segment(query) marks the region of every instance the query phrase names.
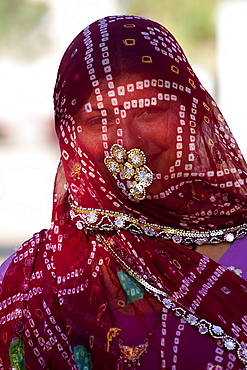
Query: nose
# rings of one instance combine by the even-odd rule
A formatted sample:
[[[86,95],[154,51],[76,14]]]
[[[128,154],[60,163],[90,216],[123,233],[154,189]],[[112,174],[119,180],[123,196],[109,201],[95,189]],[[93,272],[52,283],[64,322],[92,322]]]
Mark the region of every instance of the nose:
[[[117,128],[117,139],[119,144],[121,145],[128,151],[134,148],[137,148],[143,150],[145,146],[146,141],[143,136],[140,128],[138,124],[136,126],[134,117],[127,117],[129,116],[122,113],[122,117],[120,118],[120,122]]]

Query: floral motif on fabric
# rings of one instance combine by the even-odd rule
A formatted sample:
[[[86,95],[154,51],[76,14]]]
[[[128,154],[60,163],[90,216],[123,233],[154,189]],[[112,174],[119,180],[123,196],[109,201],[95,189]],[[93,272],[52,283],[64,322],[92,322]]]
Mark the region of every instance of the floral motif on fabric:
[[[24,341],[19,339],[12,341],[10,344],[9,350],[10,362],[13,370],[25,370],[26,368],[25,358],[24,347]]]
[[[131,303],[138,300],[143,298],[144,296],[144,292],[142,288],[135,282],[122,270],[121,269],[118,273],[118,277],[121,285],[127,296],[127,302],[130,303]]]
[[[91,357],[90,353],[88,353],[84,346],[80,345],[76,345],[78,346],[74,347],[74,355],[75,361],[77,365],[79,370],[91,370],[92,368],[92,364]]]

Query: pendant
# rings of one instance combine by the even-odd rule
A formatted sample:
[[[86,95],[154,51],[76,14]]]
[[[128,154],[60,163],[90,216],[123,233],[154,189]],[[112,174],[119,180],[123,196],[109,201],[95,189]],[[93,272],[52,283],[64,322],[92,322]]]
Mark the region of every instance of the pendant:
[[[124,362],[128,364],[128,367],[136,369],[135,368],[136,366],[140,366],[140,357],[146,353],[149,345],[149,341],[147,337],[142,344],[138,345],[134,347],[126,346],[128,345],[123,345],[123,341],[119,338],[119,345],[118,343],[121,353],[121,358],[122,358]]]

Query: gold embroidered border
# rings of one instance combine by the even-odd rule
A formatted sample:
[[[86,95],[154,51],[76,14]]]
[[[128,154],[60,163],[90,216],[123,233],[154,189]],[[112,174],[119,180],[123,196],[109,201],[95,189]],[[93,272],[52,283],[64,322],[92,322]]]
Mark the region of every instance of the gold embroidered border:
[[[140,234],[144,234],[150,237],[160,237],[166,240],[170,240],[176,243],[186,245],[193,243],[200,245],[207,243],[216,244],[224,241],[231,242],[242,237],[247,234],[247,224],[245,223],[238,226],[218,230],[202,231],[192,231],[179,229],[146,222],[137,219],[132,216],[127,215],[123,213],[106,210],[78,207],[70,202],[70,208],[71,206],[70,214],[71,218],[77,220],[76,224],[79,229],[84,229],[99,231],[112,231],[120,229],[127,230],[133,233]]]

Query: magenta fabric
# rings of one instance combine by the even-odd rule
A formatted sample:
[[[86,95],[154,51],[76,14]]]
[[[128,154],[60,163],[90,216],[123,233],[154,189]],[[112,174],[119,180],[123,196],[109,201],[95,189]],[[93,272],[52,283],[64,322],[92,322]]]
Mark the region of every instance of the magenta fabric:
[[[228,268],[234,272],[238,274],[245,280],[247,280],[247,247],[246,249],[247,242],[247,238],[246,236],[242,238],[234,241],[230,247],[227,251],[222,257],[219,261],[219,263]]]

